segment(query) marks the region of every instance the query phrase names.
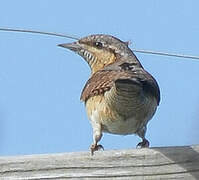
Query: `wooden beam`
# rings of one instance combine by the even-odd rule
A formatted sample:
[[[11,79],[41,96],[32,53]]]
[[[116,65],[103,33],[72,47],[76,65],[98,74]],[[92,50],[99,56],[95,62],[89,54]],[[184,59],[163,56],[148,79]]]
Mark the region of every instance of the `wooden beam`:
[[[113,150],[96,152],[92,157],[89,152],[81,152],[57,154],[31,155],[11,157],[0,157],[0,179],[5,180],[16,180],[29,179],[33,180],[44,179],[50,180],[63,179],[129,179],[137,180],[144,179],[199,179],[199,144],[194,146],[172,147],[167,147],[143,149]]]

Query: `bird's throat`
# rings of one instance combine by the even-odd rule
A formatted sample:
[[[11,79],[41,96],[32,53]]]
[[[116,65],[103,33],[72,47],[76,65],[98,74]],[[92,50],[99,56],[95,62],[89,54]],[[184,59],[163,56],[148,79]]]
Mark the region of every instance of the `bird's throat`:
[[[114,63],[116,60],[116,58],[114,54],[112,53],[107,53],[103,54],[98,54],[95,59],[97,60],[94,61],[89,63],[91,69],[91,73],[93,74],[100,70],[102,70],[102,69],[110,64]]]

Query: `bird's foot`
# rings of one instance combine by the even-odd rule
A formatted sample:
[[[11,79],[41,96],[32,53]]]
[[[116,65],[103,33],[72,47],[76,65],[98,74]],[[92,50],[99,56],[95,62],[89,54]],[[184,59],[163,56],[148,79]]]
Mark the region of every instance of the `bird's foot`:
[[[143,141],[137,144],[136,148],[148,148],[150,143],[149,142],[147,139],[143,139]]]
[[[93,155],[95,151],[102,150],[100,149],[104,150],[104,147],[103,146],[99,144],[99,145],[92,144],[90,148],[91,151],[91,155]]]

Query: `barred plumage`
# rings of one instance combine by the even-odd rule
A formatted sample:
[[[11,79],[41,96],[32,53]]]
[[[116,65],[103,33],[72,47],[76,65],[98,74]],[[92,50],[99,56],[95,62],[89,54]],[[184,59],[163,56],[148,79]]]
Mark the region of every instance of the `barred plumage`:
[[[120,134],[124,135],[129,134],[136,134],[142,138],[142,142],[137,145],[143,147],[149,147],[149,142],[145,137],[146,127],[148,122],[153,116],[160,101],[160,91],[156,81],[142,66],[137,58],[133,53],[128,46],[128,44],[110,35],[91,35],[73,43],[59,45],[69,49],[77,53],[87,61],[91,69],[92,73],[83,90],[81,96],[81,100],[85,102],[87,113],[93,128],[93,143],[91,146],[91,153],[103,147],[97,143],[102,138],[102,132],[106,132],[116,134]]]

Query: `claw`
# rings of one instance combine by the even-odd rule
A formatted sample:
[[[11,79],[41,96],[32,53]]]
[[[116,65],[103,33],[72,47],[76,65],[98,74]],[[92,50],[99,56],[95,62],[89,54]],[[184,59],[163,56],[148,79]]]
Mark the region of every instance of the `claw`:
[[[137,144],[136,148],[148,148],[150,143],[149,142],[147,139],[143,139],[143,141]]]
[[[91,150],[91,154],[93,157],[94,152],[100,150],[100,149],[104,150],[104,147],[103,146],[99,144],[100,145],[93,145],[95,144],[91,145],[90,150]]]

